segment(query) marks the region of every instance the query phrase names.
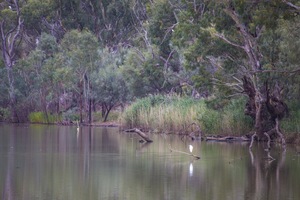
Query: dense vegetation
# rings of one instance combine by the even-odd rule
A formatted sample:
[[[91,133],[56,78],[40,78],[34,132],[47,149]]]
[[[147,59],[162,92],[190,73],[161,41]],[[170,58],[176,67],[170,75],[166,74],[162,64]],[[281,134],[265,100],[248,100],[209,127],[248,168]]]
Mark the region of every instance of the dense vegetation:
[[[146,97],[130,107],[124,115],[124,121],[131,125],[151,125],[160,130],[179,131],[195,122],[202,126],[205,131],[211,133],[249,130],[251,125],[253,130],[259,135],[265,132],[270,133],[279,127],[279,120],[290,118],[283,123],[284,130],[291,132],[299,132],[300,88],[299,46],[300,8],[300,0],[258,0],[254,1],[242,0],[117,0],[113,1],[79,0],[1,0],[0,5],[1,59],[0,66],[0,121],[23,122],[27,121],[52,123],[74,121],[91,123],[97,112],[101,112],[103,121],[107,120],[110,111],[118,107],[121,111],[137,99]],[[141,117],[138,112],[139,106],[147,111]],[[236,123],[240,119],[242,124],[246,118],[244,126]],[[147,102],[154,98],[154,104]],[[178,95],[184,98],[178,101]]]

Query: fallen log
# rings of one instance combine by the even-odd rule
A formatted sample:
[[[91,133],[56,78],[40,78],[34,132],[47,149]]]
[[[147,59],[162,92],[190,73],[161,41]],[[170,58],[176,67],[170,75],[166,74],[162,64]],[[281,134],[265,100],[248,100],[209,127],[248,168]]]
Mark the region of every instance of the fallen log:
[[[217,141],[224,142],[239,141],[249,141],[252,139],[245,136],[238,137],[234,136],[217,137],[215,137],[217,136],[208,136],[204,139],[207,141]]]
[[[138,134],[144,141],[149,142],[153,142],[147,135],[147,134],[136,128],[132,128],[134,129],[128,129],[124,131],[127,132],[134,132]]]

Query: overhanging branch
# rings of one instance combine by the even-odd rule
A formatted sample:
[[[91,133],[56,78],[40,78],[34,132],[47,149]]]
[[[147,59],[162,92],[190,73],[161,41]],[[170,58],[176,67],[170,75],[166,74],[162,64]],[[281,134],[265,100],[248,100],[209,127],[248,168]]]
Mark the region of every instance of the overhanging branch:
[[[227,38],[224,36],[224,34],[217,33],[213,34],[227,43],[231,45],[242,49],[244,50],[246,49],[242,46],[231,41]]]
[[[300,6],[298,6],[288,1],[284,0],[283,1],[284,3],[293,8],[299,11],[300,10]]]

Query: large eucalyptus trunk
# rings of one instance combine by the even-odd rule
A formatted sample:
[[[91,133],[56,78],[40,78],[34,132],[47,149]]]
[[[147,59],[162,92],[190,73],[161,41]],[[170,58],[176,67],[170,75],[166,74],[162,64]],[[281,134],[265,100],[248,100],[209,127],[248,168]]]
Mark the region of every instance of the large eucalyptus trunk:
[[[15,83],[13,73],[13,69],[14,63],[16,59],[16,48],[18,44],[17,42],[20,39],[22,30],[23,20],[21,19],[19,5],[17,0],[14,0],[10,2],[11,7],[14,7],[15,11],[17,15],[16,18],[16,22],[13,26],[6,21],[4,19],[0,20],[1,44],[2,57],[3,59],[7,74],[9,100],[12,117],[12,121],[15,122],[19,122],[19,118],[17,112],[16,104]]]
[[[254,85],[249,78],[245,77],[243,79],[243,84],[244,90],[247,96],[248,96],[248,100],[245,107],[245,114],[250,116],[255,122],[254,133],[250,147],[252,147],[252,143],[255,136],[260,140],[269,140],[274,139],[279,136],[283,145],[285,145],[285,141],[283,135],[281,131],[279,122],[284,116],[288,114],[288,108],[282,99],[281,94],[282,89],[278,86],[277,82],[271,89],[266,81],[263,87],[259,88],[255,88]]]
[[[16,107],[17,105],[15,91],[15,84],[14,77],[12,71],[12,66],[10,65],[6,65],[6,68],[8,81],[9,89],[8,87],[9,99],[10,107],[12,119],[11,118],[12,122],[20,122],[19,117],[17,113],[17,109]]]
[[[280,136],[282,143],[285,143],[283,136],[280,130],[279,120],[283,118],[287,112],[287,107],[281,97],[281,90],[277,84],[270,85],[272,88],[260,78],[260,74],[263,73],[261,65],[262,55],[259,48],[258,41],[260,35],[263,29],[263,27],[256,26],[256,34],[251,34],[246,25],[242,22],[241,17],[235,10],[233,7],[229,6],[224,10],[232,19],[235,23],[239,33],[242,39],[240,44],[228,40],[223,34],[215,34],[220,38],[231,45],[241,49],[245,54],[248,60],[247,67],[243,71],[244,75],[243,80],[243,86],[244,92],[248,97],[248,101],[245,110],[245,114],[250,116],[255,121],[254,130],[254,134],[252,138],[253,139],[255,135],[259,140],[265,138],[269,140],[276,136]],[[252,142],[250,146],[252,146]]]

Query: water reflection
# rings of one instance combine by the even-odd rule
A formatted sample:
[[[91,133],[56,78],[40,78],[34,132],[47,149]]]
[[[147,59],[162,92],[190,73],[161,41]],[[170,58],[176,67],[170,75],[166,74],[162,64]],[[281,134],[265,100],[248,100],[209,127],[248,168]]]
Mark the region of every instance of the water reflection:
[[[282,193],[282,187],[285,186],[281,184],[285,181],[286,176],[281,179],[281,175],[284,170],[284,165],[286,157],[286,151],[280,151],[280,149],[275,149],[275,151],[267,151],[260,145],[256,146],[256,151],[254,154],[250,149],[249,152],[251,160],[251,164],[248,168],[248,173],[250,178],[245,192],[250,199],[286,199],[286,194]],[[270,156],[271,153],[275,154],[275,156]]]
[[[189,168],[189,175],[192,176],[193,176],[193,165],[194,164],[190,163]]]
[[[258,145],[252,148],[252,152],[248,152],[248,145],[237,143],[230,144],[222,143],[209,143],[193,142],[194,151],[201,156],[201,160],[195,160],[186,155],[169,151],[168,144],[180,151],[188,151],[186,142],[175,136],[169,136],[153,135],[154,142],[150,144],[139,143],[139,138],[135,135],[119,133],[117,129],[107,129],[91,127],[82,127],[78,133],[75,127],[37,126],[14,126],[0,125],[0,191],[1,199],[9,200],[46,199],[55,199],[59,200],[66,199],[127,199],[134,200],[143,199],[147,200],[158,199],[207,199],[212,200],[225,199],[300,199],[300,193],[298,189],[300,182],[300,157],[290,148],[285,154],[279,149],[274,148],[270,154],[276,159],[272,161],[266,159],[267,155],[262,146]]]

